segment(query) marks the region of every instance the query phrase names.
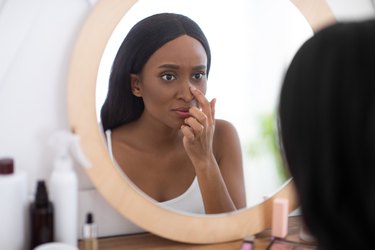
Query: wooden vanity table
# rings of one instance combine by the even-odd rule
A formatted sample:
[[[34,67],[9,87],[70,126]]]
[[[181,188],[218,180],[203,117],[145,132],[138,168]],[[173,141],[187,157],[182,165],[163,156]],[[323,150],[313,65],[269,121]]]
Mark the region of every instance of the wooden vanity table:
[[[211,249],[220,250],[240,250],[242,244],[242,240],[235,241],[216,244],[209,244],[205,245],[181,243],[168,240],[149,233],[144,233],[140,234],[129,235],[121,236],[99,238],[99,250],[125,250],[151,249],[155,250],[170,249],[176,249],[207,250]],[[293,241],[300,242],[298,235],[301,225],[301,216],[289,217],[288,230],[288,234],[287,239]],[[261,250],[266,249],[271,239],[271,230],[268,229],[255,236],[255,249],[259,249]],[[83,250],[82,242],[79,242],[80,249]]]

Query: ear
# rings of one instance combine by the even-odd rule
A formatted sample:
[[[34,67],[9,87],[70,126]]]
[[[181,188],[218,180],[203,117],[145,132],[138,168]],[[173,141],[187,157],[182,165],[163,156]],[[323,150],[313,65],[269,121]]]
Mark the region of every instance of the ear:
[[[141,80],[140,82],[140,76],[136,74],[130,74],[131,82],[131,90],[133,94],[134,95],[138,97],[141,97],[142,95],[142,93],[140,84]]]

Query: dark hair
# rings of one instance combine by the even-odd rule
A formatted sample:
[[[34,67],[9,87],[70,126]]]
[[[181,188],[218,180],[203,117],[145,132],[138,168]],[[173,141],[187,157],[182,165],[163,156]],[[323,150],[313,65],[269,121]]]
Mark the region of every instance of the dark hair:
[[[311,233],[315,236],[321,249],[372,249],[375,232],[375,40],[375,20],[369,20],[356,23],[338,23],[319,32],[302,46],[295,56],[286,74],[280,95],[279,112],[281,135],[285,158],[295,182],[304,220]]]
[[[207,75],[209,71],[211,60],[211,55],[208,42],[204,34],[198,25],[194,21],[187,17],[179,14],[167,13],[161,13],[146,18],[137,23],[129,32],[122,43],[118,51],[113,64],[110,76],[109,85],[107,96],[101,110],[101,120],[104,131],[108,129],[113,129],[121,125],[138,119],[144,110],[144,104],[142,98],[134,96],[131,91],[130,74],[136,74],[140,73],[145,64],[154,52],[168,42],[182,35],[187,35],[199,41],[205,49],[207,56]]]

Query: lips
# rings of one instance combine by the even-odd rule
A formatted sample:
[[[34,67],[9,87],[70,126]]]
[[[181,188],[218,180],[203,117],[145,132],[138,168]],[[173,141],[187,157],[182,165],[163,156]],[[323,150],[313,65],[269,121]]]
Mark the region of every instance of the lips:
[[[176,113],[179,117],[186,118],[190,116],[190,115],[189,111],[190,107],[181,107],[177,108],[171,110]]]
[[[188,112],[189,112],[190,107],[181,107],[173,109],[173,111]]]

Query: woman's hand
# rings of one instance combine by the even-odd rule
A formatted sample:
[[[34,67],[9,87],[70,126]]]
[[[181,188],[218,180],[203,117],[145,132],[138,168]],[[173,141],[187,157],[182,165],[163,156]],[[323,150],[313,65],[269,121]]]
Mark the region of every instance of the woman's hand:
[[[190,108],[189,113],[190,111],[191,116],[185,119],[185,124],[181,126],[181,130],[184,136],[183,141],[184,147],[194,166],[196,166],[195,162],[196,163],[202,163],[212,159],[213,155],[213,138],[215,127],[215,116],[214,118],[216,98],[209,102],[201,91],[191,86],[191,92],[197,101],[201,110],[199,108],[195,107]]]
[[[191,88],[191,92],[198,103],[199,108],[195,107],[190,108],[189,112],[191,116],[185,119],[185,124],[180,127],[183,134],[183,145],[191,161],[194,166],[206,213],[220,213],[234,211],[238,208],[246,207],[246,199],[244,190],[241,151],[239,141],[234,127],[227,122],[222,121],[218,121],[217,128],[220,132],[220,135],[215,135],[215,149],[220,156],[220,162],[215,158],[213,150],[213,141],[215,129],[215,108],[216,98],[209,102],[201,91],[195,88]],[[226,149],[227,145],[229,145],[230,149]]]

